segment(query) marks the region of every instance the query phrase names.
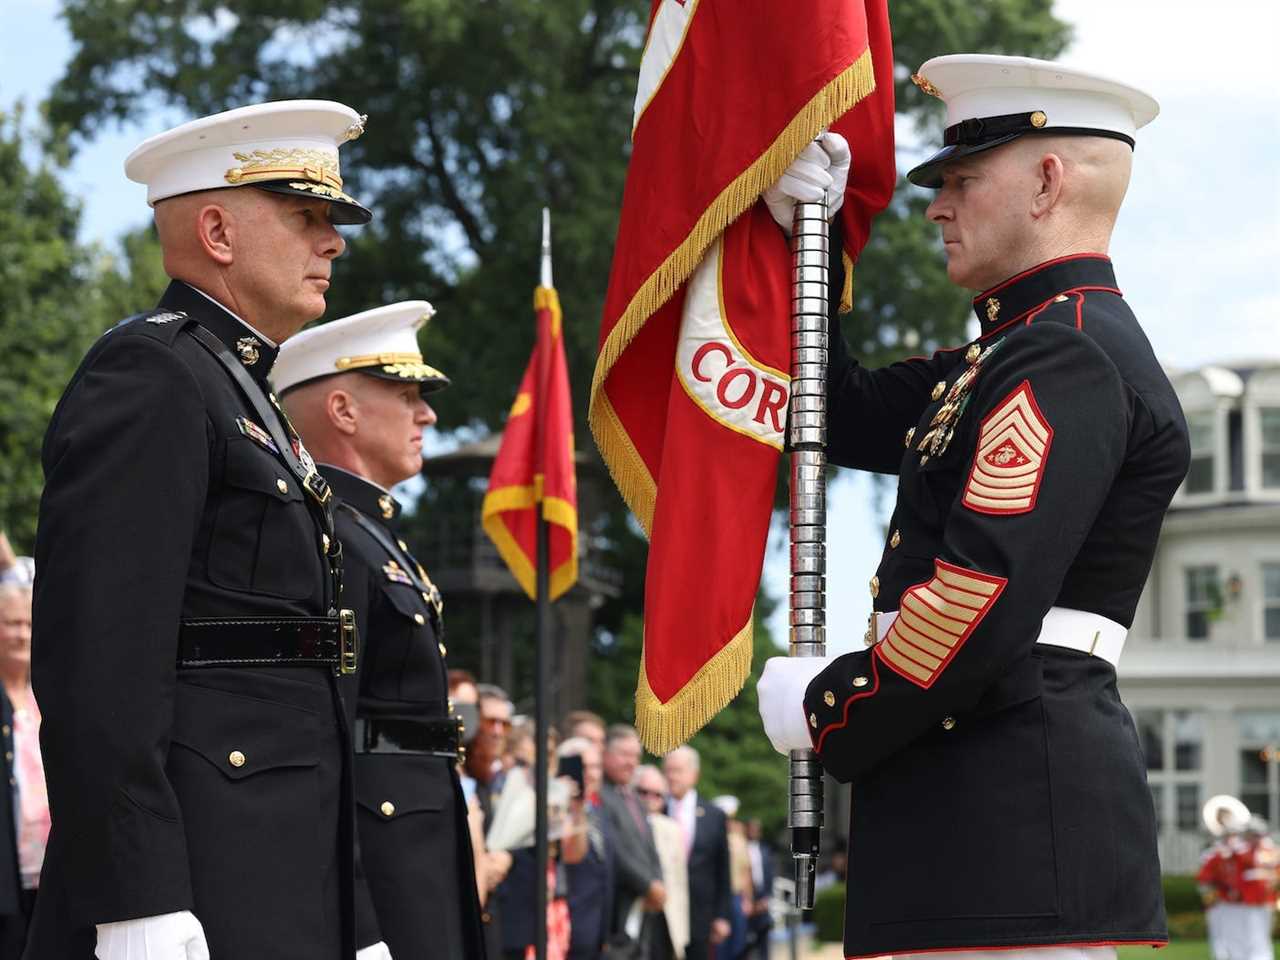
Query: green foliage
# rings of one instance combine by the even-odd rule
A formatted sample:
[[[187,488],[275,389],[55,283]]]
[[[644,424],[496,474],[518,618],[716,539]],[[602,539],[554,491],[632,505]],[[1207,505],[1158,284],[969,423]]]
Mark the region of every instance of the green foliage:
[[[1162,888],[1167,913],[1171,916],[1175,914],[1202,911],[1201,897],[1197,887],[1195,877],[1190,875],[1164,874],[1162,878]]]
[[[815,938],[818,942],[841,942],[843,938],[844,915],[846,888],[844,883],[838,883],[817,892],[814,900],[813,921],[816,927]]]

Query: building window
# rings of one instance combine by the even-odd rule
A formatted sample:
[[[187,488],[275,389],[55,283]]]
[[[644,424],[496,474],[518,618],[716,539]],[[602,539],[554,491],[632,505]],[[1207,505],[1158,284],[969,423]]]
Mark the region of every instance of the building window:
[[[1280,406],[1259,409],[1261,442],[1261,471],[1262,487],[1270,489],[1280,489]]]
[[[1208,640],[1210,621],[1216,618],[1222,607],[1221,589],[1218,582],[1218,568],[1214,565],[1199,565],[1185,568],[1186,609],[1185,626],[1185,635],[1189,640]]]
[[[1274,823],[1280,821],[1280,712],[1243,712],[1238,714],[1240,770],[1240,798],[1252,812]]]
[[[1180,832],[1198,831],[1203,788],[1202,775],[1204,748],[1204,713],[1196,711],[1172,710],[1138,710],[1134,716],[1147,767],[1148,777],[1158,828],[1163,833],[1168,827]]]
[[[1280,641],[1280,563],[1263,563],[1262,568],[1263,590],[1263,622],[1264,638],[1268,641]]]
[[[1212,493],[1215,485],[1214,469],[1215,451],[1215,424],[1216,414],[1212,411],[1202,411],[1187,415],[1191,454],[1190,466],[1185,482],[1184,490],[1188,494]]]

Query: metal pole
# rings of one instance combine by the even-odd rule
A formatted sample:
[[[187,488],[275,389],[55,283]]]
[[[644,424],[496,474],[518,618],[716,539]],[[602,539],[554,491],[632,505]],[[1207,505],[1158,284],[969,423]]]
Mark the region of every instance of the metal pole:
[[[825,474],[828,283],[828,241],[827,202],[796,204],[790,248],[793,256],[791,346],[791,386],[788,441],[791,449],[790,480],[790,656],[825,656],[825,557],[826,521]],[[796,910],[812,909],[816,869],[823,818],[823,771],[813,750],[791,750],[788,824],[791,828]]]
[[[546,706],[548,682],[548,645],[550,641],[549,552],[549,526],[543,515],[543,504],[540,497],[537,503],[536,548],[535,721],[536,750],[535,795],[536,808],[535,827],[536,873],[535,883],[536,897],[535,952],[536,960],[547,960],[548,860],[549,853],[548,826],[548,788],[549,766]],[[549,358],[544,349],[539,362],[536,405],[537,449],[540,457],[543,446]],[[549,208],[542,208],[542,252],[540,284],[546,287],[552,286]],[[541,338],[540,326],[535,336]]]

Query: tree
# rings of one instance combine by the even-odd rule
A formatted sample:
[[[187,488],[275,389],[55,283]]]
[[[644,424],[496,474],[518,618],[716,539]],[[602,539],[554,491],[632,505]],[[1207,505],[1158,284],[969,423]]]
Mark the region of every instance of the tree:
[[[79,205],[65,193],[57,179],[59,150],[38,151],[36,136],[25,127],[22,110],[7,116],[0,113],[0,285],[6,294],[0,320],[0,409],[6,411],[0,429],[0,529],[7,530],[19,552],[31,550],[43,480],[40,453],[45,429],[59,397],[85,350],[104,329],[136,308],[117,312],[116,305],[125,299],[120,292],[129,287],[131,265],[156,260],[140,238],[126,240],[129,267],[123,272],[98,250],[78,243]]]

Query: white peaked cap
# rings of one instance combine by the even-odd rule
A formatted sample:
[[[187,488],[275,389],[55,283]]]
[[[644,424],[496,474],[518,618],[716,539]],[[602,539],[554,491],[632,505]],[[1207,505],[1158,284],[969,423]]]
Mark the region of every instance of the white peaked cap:
[[[317,100],[293,100],[256,104],[193,120],[143,141],[125,160],[125,174],[130,180],[147,185],[149,205],[181,194],[219,188],[252,186],[283,193],[331,200],[334,223],[365,223],[371,213],[344,191],[339,162],[339,145],[361,135],[367,118],[341,103]]]
[[[956,54],[929,59],[912,79],[926,93],[942,98],[947,108],[945,143],[940,151],[908,174],[908,179],[921,186],[939,187],[939,166],[946,161],[985,150],[1026,134],[1078,134],[1113,137],[1134,145],[1136,131],[1154,119],[1160,110],[1154,98],[1136,87],[1091,71],[1039,59],[981,54]]]
[[[269,377],[276,392],[282,394],[295,387],[325,377],[353,371],[393,381],[420,383],[424,393],[448,386],[449,378],[423,361],[416,333],[436,311],[428,301],[415,300],[389,304],[309,328],[288,339],[281,347]]]

